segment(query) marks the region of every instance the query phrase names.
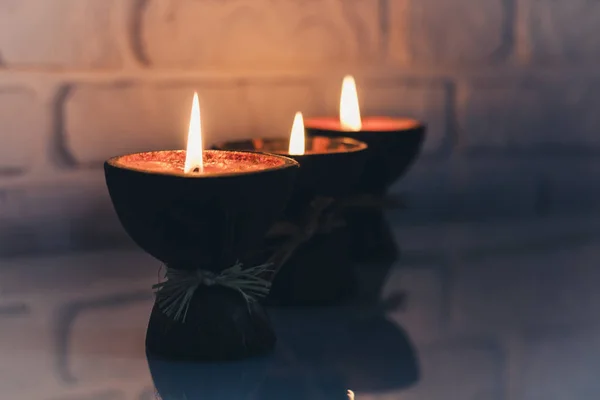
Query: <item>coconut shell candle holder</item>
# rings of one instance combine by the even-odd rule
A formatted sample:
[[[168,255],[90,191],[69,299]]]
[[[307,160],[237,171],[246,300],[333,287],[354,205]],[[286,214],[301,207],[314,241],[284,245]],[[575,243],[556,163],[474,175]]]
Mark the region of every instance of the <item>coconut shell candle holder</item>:
[[[343,128],[338,120],[334,118],[311,118],[306,120],[306,132],[308,136],[343,137],[348,137],[363,141],[368,144],[368,160],[365,166],[357,188],[361,193],[374,194],[378,195],[386,193],[390,186],[403,176],[415,161],[419,154],[425,137],[426,129],[425,125],[416,120],[384,117],[363,118],[361,131],[349,131]]]
[[[425,125],[415,119],[384,117],[361,117],[358,95],[354,78],[349,75],[343,79],[339,117],[330,117],[308,118],[305,123],[307,136],[350,137],[367,143],[369,156],[361,177],[354,200],[348,202],[349,208],[348,217],[353,227],[353,242],[352,246],[355,259],[362,261],[396,261],[399,251],[383,213],[384,207],[403,207],[401,202],[391,199],[387,192],[390,186],[404,175],[415,160],[421,149],[425,137],[426,129]]]
[[[265,250],[257,255],[260,259],[272,259],[280,267],[273,281],[270,293],[266,300],[268,304],[286,306],[310,306],[332,304],[353,295],[357,289],[349,253],[349,238],[347,229],[336,218],[337,200],[346,197],[354,191],[366,160],[366,144],[351,138],[312,137],[306,139],[304,153],[300,155],[289,155],[289,141],[285,139],[254,139],[219,143],[214,146],[220,149],[261,151],[285,155],[298,161],[301,165],[294,187],[293,192],[282,219],[271,231]],[[289,228],[289,234],[277,235],[278,228]]]
[[[168,282],[156,285],[157,297],[149,322],[146,340],[147,352],[156,357],[178,360],[226,360],[243,358],[267,352],[273,348],[276,340],[265,310],[252,296],[254,285],[258,285],[259,273],[251,275],[253,265],[241,264],[262,242],[262,238],[282,212],[292,190],[298,163],[286,157],[257,153],[204,151],[202,172],[185,173],[186,151],[161,151],[126,155],[109,159],[104,165],[107,186],[114,208],[123,227],[136,244],[166,266]],[[185,298],[186,308],[173,309],[171,301]],[[196,286],[185,286],[191,282]]]
[[[342,128],[339,120],[332,118],[312,118],[306,120],[306,131],[308,136],[349,137],[366,142],[368,146],[368,159],[365,165],[357,187],[357,198],[362,197],[368,199],[364,205],[355,207],[348,214],[348,218],[353,228],[352,237],[352,246],[354,258],[360,261],[396,261],[399,252],[390,228],[385,219],[383,206],[389,187],[407,172],[419,154],[425,137],[426,129],[425,125],[413,119],[396,119],[381,117],[363,118],[361,131],[348,131]]]

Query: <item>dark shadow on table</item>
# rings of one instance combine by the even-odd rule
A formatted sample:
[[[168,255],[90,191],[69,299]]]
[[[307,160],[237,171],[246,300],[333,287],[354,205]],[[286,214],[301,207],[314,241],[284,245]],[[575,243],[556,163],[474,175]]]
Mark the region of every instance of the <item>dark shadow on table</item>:
[[[267,357],[239,362],[218,364],[188,363],[173,363],[148,358],[149,366],[157,391],[163,400],[219,399],[224,400],[270,400],[282,399],[291,400],[346,399],[347,389],[353,390],[359,399],[361,393],[373,393],[401,389],[412,385],[419,380],[419,370],[415,351],[405,332],[384,317],[383,313],[364,308],[347,306],[321,309],[274,309],[269,311],[279,338],[275,352]]]

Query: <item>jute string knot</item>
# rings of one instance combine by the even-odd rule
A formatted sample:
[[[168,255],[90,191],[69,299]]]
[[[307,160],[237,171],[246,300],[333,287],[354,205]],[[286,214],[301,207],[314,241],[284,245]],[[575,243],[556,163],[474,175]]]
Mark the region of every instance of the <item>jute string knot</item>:
[[[216,277],[216,275],[212,272],[199,269],[200,270],[196,270],[196,275],[199,280],[201,285],[208,286],[213,286],[217,284]]]
[[[191,301],[194,295],[202,286],[209,287],[217,285],[231,289],[241,294],[248,306],[259,298],[265,297],[270,292],[271,282],[262,276],[272,271],[272,264],[268,263],[243,270],[241,262],[237,262],[234,266],[228,268],[217,274],[203,269],[191,270],[185,270],[166,267],[166,272],[163,281],[153,285],[158,306],[167,317],[179,322],[185,322]]]

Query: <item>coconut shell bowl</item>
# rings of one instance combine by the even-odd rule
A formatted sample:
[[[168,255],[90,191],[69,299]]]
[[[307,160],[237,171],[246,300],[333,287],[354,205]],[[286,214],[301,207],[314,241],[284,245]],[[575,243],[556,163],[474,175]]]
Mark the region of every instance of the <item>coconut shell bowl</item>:
[[[352,246],[354,259],[363,262],[376,261],[393,262],[399,257],[399,250],[384,216],[384,208],[376,204],[385,204],[390,186],[405,175],[419,155],[426,135],[426,125],[414,119],[381,117],[367,117],[362,120],[362,127],[360,131],[350,131],[343,129],[337,118],[307,118],[305,122],[306,135],[310,136],[331,137],[350,137],[368,144],[368,157],[357,186],[356,197],[368,199],[363,206],[356,206],[347,215],[352,228]]]
[[[116,213],[124,229],[136,244],[174,272],[193,274],[200,270],[216,276],[239,262],[250,268],[249,257],[262,243],[267,231],[280,216],[290,196],[299,164],[292,159],[270,154],[212,151],[204,151],[204,172],[197,174],[182,173],[185,151],[168,151],[131,154],[109,159],[104,166],[107,187]],[[259,301],[250,301],[237,291],[225,286],[207,283],[206,287],[193,291],[184,320],[173,320],[156,301],[151,314],[146,337],[146,349],[149,354],[160,359],[221,361],[246,358],[268,352],[275,346],[276,338],[266,313]]]
[[[217,143],[214,148],[229,150],[245,150],[274,153],[287,156],[299,162],[300,167],[292,195],[282,218],[269,232],[267,244],[258,257],[274,260],[279,267],[274,278],[270,294],[266,299],[266,304],[281,306],[322,306],[341,302],[356,294],[356,282],[349,251],[350,241],[349,231],[339,212],[340,201],[355,192],[367,158],[367,144],[351,138],[339,137],[314,137],[306,138],[304,155],[288,155],[289,140],[270,138],[242,140]]]

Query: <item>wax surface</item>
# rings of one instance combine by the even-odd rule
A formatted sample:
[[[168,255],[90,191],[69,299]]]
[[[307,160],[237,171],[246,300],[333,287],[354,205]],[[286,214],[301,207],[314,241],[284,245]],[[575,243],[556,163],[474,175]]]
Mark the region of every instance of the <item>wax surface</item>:
[[[362,119],[362,126],[361,131],[367,131],[371,132],[382,131],[397,131],[408,130],[417,128],[420,124],[417,120],[406,118],[380,117],[366,117]],[[338,118],[332,117],[317,117],[315,118],[307,118],[304,125],[308,128],[338,131],[349,131],[343,128]]]
[[[321,136],[306,138],[305,143],[306,147],[303,155],[315,155],[350,152],[361,150],[366,147],[363,143],[347,138],[332,138]],[[268,138],[264,139],[256,138],[257,139],[227,142],[218,145],[218,147],[224,149],[261,151],[284,155],[289,155],[289,139]]]
[[[268,155],[252,153],[212,151],[204,151],[204,170],[202,173],[194,172],[185,175],[211,175],[239,173],[256,171],[279,167],[285,164],[284,159]],[[150,172],[183,174],[186,154],[185,150],[176,150],[174,151],[162,151],[139,153],[132,154],[119,157],[115,161],[116,166]]]

